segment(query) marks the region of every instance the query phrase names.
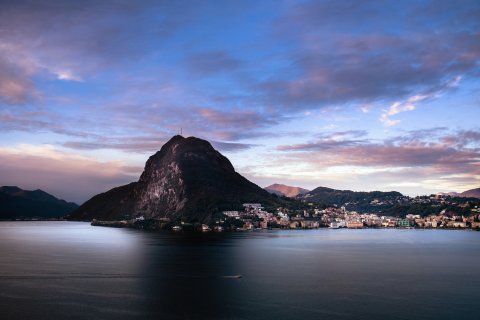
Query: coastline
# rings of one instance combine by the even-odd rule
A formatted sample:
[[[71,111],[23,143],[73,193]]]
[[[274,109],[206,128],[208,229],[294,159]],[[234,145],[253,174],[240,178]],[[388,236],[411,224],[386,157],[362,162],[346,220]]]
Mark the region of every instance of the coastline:
[[[204,233],[209,232],[229,232],[246,232],[266,230],[307,230],[326,229],[339,230],[343,229],[350,230],[396,230],[463,230],[480,231],[480,228],[442,227],[433,228],[431,227],[372,227],[366,226],[354,228],[331,228],[327,226],[322,226],[315,228],[292,228],[288,227],[276,228],[255,228],[249,229],[232,227],[223,227],[220,231],[216,230],[214,226],[208,226],[211,227],[208,231],[202,230],[202,224],[183,224],[182,229],[178,230],[172,230],[175,224],[163,221],[155,220],[129,221],[125,220],[117,221],[106,221],[93,219],[90,223],[93,226],[105,227],[122,228],[140,229],[153,231],[160,230],[169,230],[173,232],[186,231],[191,231]]]

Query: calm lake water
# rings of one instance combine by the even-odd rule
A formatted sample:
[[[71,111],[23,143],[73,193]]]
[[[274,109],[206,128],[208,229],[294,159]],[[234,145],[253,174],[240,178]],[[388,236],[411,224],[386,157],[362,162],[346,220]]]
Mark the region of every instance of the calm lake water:
[[[474,319],[480,317],[480,232],[468,231],[414,230],[327,230],[271,231],[215,234],[189,234],[166,232],[152,233],[137,230],[93,227],[86,223],[66,222],[0,222],[0,319],[7,319]],[[222,277],[237,274],[244,275],[239,279]]]

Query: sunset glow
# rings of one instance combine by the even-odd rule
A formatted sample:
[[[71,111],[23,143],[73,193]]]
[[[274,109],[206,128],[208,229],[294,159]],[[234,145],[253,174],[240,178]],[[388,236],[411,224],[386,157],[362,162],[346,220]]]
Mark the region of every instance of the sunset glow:
[[[0,185],[17,185],[25,189],[42,189],[70,201],[81,203],[97,193],[138,179],[146,160],[174,135],[195,136],[207,140],[230,159],[237,171],[262,187],[277,182],[309,189],[321,186],[339,189],[397,191],[410,195],[466,190],[480,187],[480,3],[476,1],[361,1],[297,1],[21,1],[1,1],[0,8]]]

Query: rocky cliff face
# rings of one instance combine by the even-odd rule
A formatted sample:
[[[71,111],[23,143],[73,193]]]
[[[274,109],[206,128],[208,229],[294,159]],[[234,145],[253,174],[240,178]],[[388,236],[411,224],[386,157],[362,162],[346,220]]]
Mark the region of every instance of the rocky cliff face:
[[[95,218],[108,220],[130,218],[141,216],[147,218],[191,221],[192,222],[209,222],[217,214],[224,210],[236,210],[241,209],[244,202],[260,202],[265,205],[275,205],[280,204],[280,200],[246,179],[236,172],[229,160],[212,147],[210,143],[204,140],[193,137],[174,136],[157,153],[150,157],[146,163],[144,171],[138,181],[109,191],[94,197],[85,203],[71,215],[71,219],[89,220]]]

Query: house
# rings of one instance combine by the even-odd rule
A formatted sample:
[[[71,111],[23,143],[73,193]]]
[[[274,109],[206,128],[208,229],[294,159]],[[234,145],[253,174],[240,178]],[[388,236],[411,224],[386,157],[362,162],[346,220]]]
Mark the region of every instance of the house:
[[[363,228],[363,223],[359,221],[348,221],[347,224],[347,228],[352,229],[356,229]]]
[[[413,226],[413,224],[411,220],[407,219],[400,219],[398,222],[398,227],[403,228],[409,228]]]
[[[454,228],[466,228],[466,223],[462,221],[450,221],[447,223],[447,227]]]

